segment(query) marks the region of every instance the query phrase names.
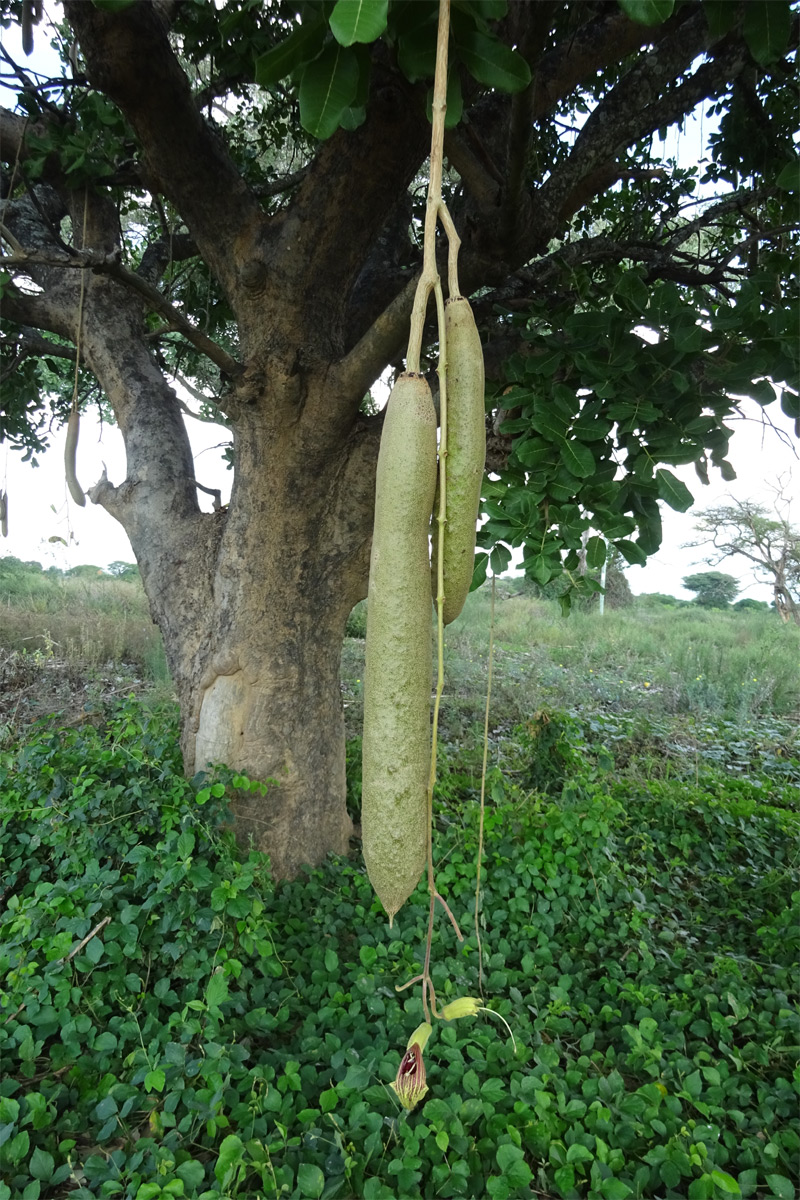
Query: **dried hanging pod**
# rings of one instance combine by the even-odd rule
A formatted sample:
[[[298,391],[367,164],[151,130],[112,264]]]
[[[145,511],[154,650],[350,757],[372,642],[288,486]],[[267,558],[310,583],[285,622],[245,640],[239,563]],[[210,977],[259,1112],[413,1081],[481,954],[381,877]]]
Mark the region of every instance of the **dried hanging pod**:
[[[76,457],[80,423],[80,417],[77,408],[73,408],[68,421],[65,448],[65,471],[68,488],[74,502],[82,507],[86,505],[85,495],[78,481],[76,473]]]

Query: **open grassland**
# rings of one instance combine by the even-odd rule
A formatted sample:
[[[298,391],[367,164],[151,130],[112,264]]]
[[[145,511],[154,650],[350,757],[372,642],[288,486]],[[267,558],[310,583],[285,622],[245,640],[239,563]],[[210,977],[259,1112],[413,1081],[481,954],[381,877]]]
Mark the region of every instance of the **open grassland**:
[[[70,613],[6,594],[0,603],[20,624],[1,644],[6,683],[0,763],[0,1200],[164,1200],[168,1197],[409,1200],[433,1198],[603,1200],[746,1197],[791,1200],[800,1184],[800,1020],[797,967],[800,940],[800,737],[798,733],[798,633],[769,613],[642,609],[561,617],[551,604],[508,593],[497,601],[482,888],[476,939],[475,882],[490,595],[482,589],[447,633],[441,757],[434,812],[436,877],[466,937],[461,945],[444,919],[433,942],[433,976],[441,1002],[479,993],[513,1029],[514,1042],[491,1014],[436,1024],[425,1054],[429,1091],[413,1113],[403,1111],[390,1087],[410,1034],[423,1019],[418,989],[395,990],[421,970],[428,899],[422,882],[390,930],[365,876],[359,846],[290,883],[273,884],[265,857],[236,847],[226,827],[228,772],[185,780],[177,752],[177,716],[151,625],[138,657],[130,630],[149,621],[138,584],[82,580],[57,582]],[[358,823],[363,640],[350,636],[343,647],[342,691],[347,715],[349,806]],[[103,644],[66,638],[67,620],[108,631]],[[131,623],[122,660],[113,651],[116,621]]]

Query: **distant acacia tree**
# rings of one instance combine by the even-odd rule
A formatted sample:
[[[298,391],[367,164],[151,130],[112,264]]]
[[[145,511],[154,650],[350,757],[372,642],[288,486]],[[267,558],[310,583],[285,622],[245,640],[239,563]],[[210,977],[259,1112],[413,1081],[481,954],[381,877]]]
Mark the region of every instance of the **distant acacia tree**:
[[[727,608],[739,592],[739,586],[737,580],[733,577],[717,571],[694,573],[684,578],[682,582],[685,588],[696,593],[695,602],[701,606],[713,608]]]
[[[108,573],[116,578],[124,580],[136,580],[140,578],[138,566],[134,563],[126,562],[122,560],[116,560],[108,565]]]
[[[790,506],[782,486],[776,489],[776,508],[771,513],[767,507],[748,500],[741,501],[730,498],[730,503],[710,508],[699,515],[694,528],[701,536],[692,546],[712,545],[713,549],[707,560],[713,566],[733,556],[743,557],[752,563],[757,574],[769,580],[773,586],[775,606],[782,620],[800,625],[800,530],[789,521]]]
[[[68,577],[77,578],[96,578],[104,576],[105,572],[98,566],[91,564],[81,564],[69,569],[66,573]]]

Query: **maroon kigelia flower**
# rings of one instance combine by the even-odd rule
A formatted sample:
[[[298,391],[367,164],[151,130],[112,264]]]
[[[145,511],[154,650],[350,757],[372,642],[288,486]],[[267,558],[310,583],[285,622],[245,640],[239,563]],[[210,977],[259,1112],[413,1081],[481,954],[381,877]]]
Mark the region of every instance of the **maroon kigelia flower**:
[[[410,1037],[406,1052],[400,1063],[395,1081],[391,1085],[404,1108],[410,1111],[423,1099],[428,1090],[422,1052],[431,1031],[431,1026],[424,1022]]]

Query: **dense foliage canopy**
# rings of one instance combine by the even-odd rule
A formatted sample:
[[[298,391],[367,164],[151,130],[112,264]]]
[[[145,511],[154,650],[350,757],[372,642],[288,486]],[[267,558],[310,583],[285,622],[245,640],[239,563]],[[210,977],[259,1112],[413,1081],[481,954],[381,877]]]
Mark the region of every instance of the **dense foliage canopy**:
[[[703,483],[713,467],[734,478],[727,452],[737,398],[747,394],[766,407],[779,393],[785,414],[800,420],[796,326],[799,174],[795,146],[797,13],[790,3],[658,0],[506,6],[505,0],[459,0],[452,9],[447,196],[464,240],[464,287],[476,289],[493,389],[493,431],[483,544],[497,547],[491,565],[501,570],[514,546],[525,545],[525,570],[542,584],[576,559],[588,524],[606,534],[630,562],[642,563],[660,542],[659,501],[684,511],[692,497],[669,467],[693,461]],[[143,17],[128,0],[96,0],[92,18],[67,5],[70,21],[48,31],[65,64],[59,79],[6,59],[3,83],[18,93],[4,115],[4,396],[0,432],[13,445],[34,454],[46,443],[52,410],[64,417],[71,400],[74,347],[44,300],[55,279],[86,263],[137,290],[148,307],[149,346],[167,378],[187,384],[205,412],[224,417],[230,384],[246,356],[223,267],[209,255],[179,185],[157,175],[141,124],[126,116],[128,100],[96,62],[87,75],[81,40],[118,21],[143,30]],[[225,142],[227,169],[276,223],[306,209],[315,163],[328,153],[323,138],[344,158],[393,71],[406,77],[406,103],[423,105],[432,72],[436,5],[432,0],[372,0],[366,5],[231,1],[225,5],[168,1],[151,6],[170,23],[170,39],[215,139]],[[342,349],[353,345],[387,304],[386,322],[401,315],[418,258],[422,189],[419,178],[398,200],[357,280]],[[107,195],[120,217],[119,249],[80,251],[82,200],[86,190]],[[91,372],[79,371],[80,404],[107,402]],[[398,358],[402,336],[385,337],[372,373]],[[665,152],[665,133],[691,115],[678,151]],[[597,567],[606,550],[600,538],[589,541],[589,566]],[[20,5],[4,2],[4,22],[19,16]],[[37,48],[48,34],[39,26],[30,34]],[[35,213],[38,235],[20,222]]]

